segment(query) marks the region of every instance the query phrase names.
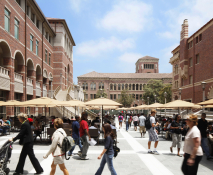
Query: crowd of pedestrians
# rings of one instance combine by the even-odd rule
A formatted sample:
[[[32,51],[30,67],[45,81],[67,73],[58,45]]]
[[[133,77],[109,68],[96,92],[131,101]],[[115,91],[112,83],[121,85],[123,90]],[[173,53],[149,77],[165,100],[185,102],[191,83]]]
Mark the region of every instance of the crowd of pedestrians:
[[[183,120],[179,114],[175,115],[171,118],[165,119],[167,118],[161,119],[161,125],[158,121],[155,110],[151,110],[150,115],[146,116],[142,113],[137,115],[137,114],[129,113],[125,114],[120,113],[118,117],[120,127],[122,127],[122,120],[126,125],[126,129],[127,133],[131,125],[131,118],[134,123],[134,128],[135,132],[139,126],[139,131],[141,135],[141,138],[145,137],[146,132],[148,132],[149,139],[148,142],[148,154],[154,154],[159,155],[157,148],[159,140],[159,132],[166,132],[165,139],[171,139],[172,141],[170,149],[171,153],[173,153],[173,148],[177,147],[177,156],[181,157],[184,156],[182,166],[182,170],[183,174],[188,175],[196,175],[198,168],[200,162],[203,156],[203,152],[204,150],[207,160],[213,159],[213,158],[210,154],[210,148],[208,142],[213,141],[213,129],[212,125],[207,122],[205,113],[202,114],[201,119],[198,120],[197,115],[190,115],[187,119]],[[182,147],[182,142],[184,139],[183,155],[179,154]],[[154,142],[154,151],[151,150],[151,142]]]

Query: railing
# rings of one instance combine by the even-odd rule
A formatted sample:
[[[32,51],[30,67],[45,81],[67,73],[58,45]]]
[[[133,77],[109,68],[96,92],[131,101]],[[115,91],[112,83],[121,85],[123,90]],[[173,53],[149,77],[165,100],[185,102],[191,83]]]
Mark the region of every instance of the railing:
[[[22,75],[15,72],[14,73],[14,91],[16,92],[23,93],[23,76]]]
[[[41,91],[40,82],[36,82],[36,96],[40,96],[39,97],[41,96]]]
[[[54,91],[53,90],[49,90],[48,93],[48,97],[51,98],[52,98]]]
[[[23,82],[22,79],[23,81],[23,76],[22,75],[15,72],[14,71],[15,80],[17,80]]]
[[[5,90],[10,90],[10,83],[9,70],[5,68],[1,67],[0,68],[0,89]]]
[[[0,74],[6,76],[10,77],[9,76],[9,70],[5,68],[1,67],[0,68]]]
[[[176,54],[172,57],[171,57],[169,62],[171,63],[175,61],[175,60],[179,58],[179,53]]]
[[[32,79],[27,77],[27,84],[32,85],[33,85],[33,80]]]

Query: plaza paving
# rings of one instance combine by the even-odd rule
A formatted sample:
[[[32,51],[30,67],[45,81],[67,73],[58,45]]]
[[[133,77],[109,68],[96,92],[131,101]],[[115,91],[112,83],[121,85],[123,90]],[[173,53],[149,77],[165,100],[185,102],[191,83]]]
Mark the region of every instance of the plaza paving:
[[[133,125],[127,133],[125,130],[125,124],[122,129],[118,131],[118,146],[121,150],[118,156],[114,160],[114,166],[116,171],[118,175],[159,175],[182,175],[181,166],[183,158],[176,156],[176,149],[174,149],[174,153],[172,155],[169,151],[169,147],[171,146],[171,141],[167,141],[161,138],[158,146],[158,150],[161,155],[153,155],[147,154],[148,133],[145,138],[140,138],[140,133],[133,130]],[[94,175],[99,166],[100,162],[97,158],[99,154],[100,154],[104,147],[102,146],[96,146],[90,147],[88,152],[89,160],[80,160],[77,155],[72,156],[70,159],[65,161],[66,166],[68,170],[71,175]],[[35,154],[44,170],[44,174],[48,175],[50,171],[50,167],[52,162],[52,156],[50,155],[47,159],[43,159],[43,155],[48,151],[49,145],[43,145],[38,143],[34,145]],[[199,167],[198,175],[209,175],[213,174],[213,161],[207,161],[205,155]],[[11,174],[13,174],[17,164],[21,150],[21,146],[20,146],[17,141],[14,145],[13,151],[10,164],[7,165],[11,170]],[[34,174],[35,172],[31,163],[27,157],[24,169],[25,169],[25,174]],[[12,134],[9,136],[0,137],[0,146],[8,139],[17,134]],[[111,175],[106,165],[102,175]],[[64,174],[59,170],[59,167],[57,167],[56,175],[60,175]],[[75,154],[79,149],[77,146],[74,152]],[[153,148],[153,142],[152,144],[152,150]]]

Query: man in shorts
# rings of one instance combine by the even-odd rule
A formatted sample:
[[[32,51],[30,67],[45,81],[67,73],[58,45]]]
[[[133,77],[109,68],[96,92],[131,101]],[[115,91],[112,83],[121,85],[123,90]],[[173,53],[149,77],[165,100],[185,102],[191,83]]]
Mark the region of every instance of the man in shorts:
[[[139,127],[140,129],[139,128],[141,135],[141,137],[145,137],[146,130],[145,126],[145,122],[146,118],[144,115],[144,113],[141,113],[141,117],[140,115],[138,122],[139,123]]]
[[[150,121],[151,127],[148,131],[149,136],[148,147],[148,153],[159,155],[159,154],[156,149],[158,144],[159,139],[156,131],[155,127],[159,125],[159,123],[156,123],[155,118],[156,111],[155,110],[151,110]],[[151,148],[151,142],[153,141],[155,142],[154,147],[154,151],[151,151],[150,146]]]

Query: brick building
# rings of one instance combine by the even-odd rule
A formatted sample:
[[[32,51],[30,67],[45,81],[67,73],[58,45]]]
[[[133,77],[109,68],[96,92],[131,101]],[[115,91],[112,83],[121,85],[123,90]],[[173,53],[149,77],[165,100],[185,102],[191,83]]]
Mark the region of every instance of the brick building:
[[[99,89],[104,89],[109,99],[115,100],[120,98],[121,91],[125,89],[128,89],[135,99],[135,102],[133,102],[132,106],[142,105],[142,100],[141,100],[144,92],[144,88],[147,84],[150,79],[156,79],[161,80],[165,83],[171,83],[172,81],[172,74],[170,73],[158,73],[158,63],[159,59],[154,57],[146,56],[144,57],[139,59],[138,60],[135,65],[136,65],[136,73],[98,73],[94,71],[80,76],[78,78],[78,83],[85,91],[85,100],[90,100],[96,98],[96,94]]]
[[[205,91],[205,99],[209,99],[213,98],[213,73],[212,69],[213,61],[212,57],[213,53],[213,46],[212,48],[213,40],[213,18],[192,35],[188,38],[188,21],[187,19],[183,21],[180,39],[180,45],[175,48],[172,52],[173,56],[170,61],[173,67],[173,75],[172,79],[173,83],[172,94],[174,100],[180,98],[183,100],[190,101],[196,103],[203,101],[203,93],[202,82],[205,82],[206,84],[204,91]]]
[[[1,0],[0,3],[0,83],[0,101],[15,100],[23,101],[36,98],[38,97],[47,96],[51,97],[54,90],[60,85],[62,89],[64,89],[73,84],[73,58],[72,54],[75,43],[68,27],[64,19],[46,18],[41,10],[35,0]],[[10,108],[0,107],[0,115],[3,116],[8,115],[13,116],[14,112],[14,108]],[[24,110],[24,108],[16,108],[16,113],[20,110]]]

